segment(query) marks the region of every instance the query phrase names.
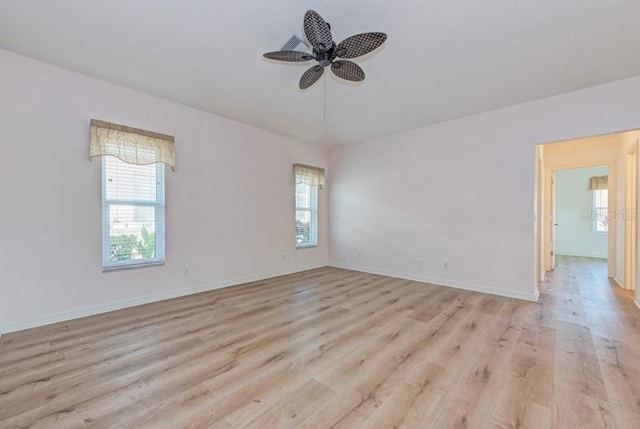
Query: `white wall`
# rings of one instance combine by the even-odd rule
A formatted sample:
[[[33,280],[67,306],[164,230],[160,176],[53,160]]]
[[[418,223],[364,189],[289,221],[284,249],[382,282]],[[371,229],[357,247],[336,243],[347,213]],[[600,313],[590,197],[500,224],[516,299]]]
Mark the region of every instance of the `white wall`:
[[[592,210],[593,202],[593,192],[588,189],[589,178],[595,176],[604,176],[608,174],[608,166],[560,170],[555,172],[555,221],[558,225],[555,230],[555,254],[560,255],[566,255],[603,258],[607,257],[608,238],[606,233],[593,233],[593,221],[589,214]]]
[[[435,125],[362,143],[338,147],[331,153],[332,183],[330,198],[330,261],[334,265],[392,274],[404,277],[534,299],[537,291],[534,280],[534,181],[535,148],[537,144],[640,128],[640,117],[635,112],[640,93],[640,76],[568,94]],[[417,262],[420,257],[425,259],[422,268]],[[445,259],[450,264],[448,269],[443,268]],[[425,103],[438,102],[426,98]]]
[[[324,265],[328,263],[327,218],[327,191],[320,191],[320,220],[319,247],[296,251],[294,241],[293,184],[291,166],[295,161],[327,168],[328,152],[325,147],[301,142],[255,128],[0,50],[0,144],[2,148],[0,185],[0,332],[57,320],[127,304]],[[101,223],[100,162],[87,160],[89,123],[91,117],[173,135],[176,139],[177,171],[166,173],[166,266],[105,273],[101,269]],[[183,275],[183,263],[190,265],[191,275]]]
[[[612,134],[603,136],[584,138],[561,142],[545,145],[545,158],[544,162],[545,168],[553,171],[580,166],[592,166],[599,164],[615,163],[618,159],[619,143],[618,134]]]

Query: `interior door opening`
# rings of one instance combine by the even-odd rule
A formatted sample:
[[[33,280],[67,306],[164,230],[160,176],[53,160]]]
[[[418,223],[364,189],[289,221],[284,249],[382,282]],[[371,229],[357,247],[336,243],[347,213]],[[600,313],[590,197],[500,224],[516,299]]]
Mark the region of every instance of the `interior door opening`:
[[[640,257],[637,250],[637,239],[638,169],[638,143],[640,139],[640,130],[538,145],[536,149],[535,168],[534,218],[535,248],[534,264],[537,282],[544,280],[545,273],[555,268],[558,261],[555,255],[574,254],[580,257],[595,257],[606,258],[606,275],[624,289],[635,290],[638,280],[636,273]],[[583,229],[589,224],[590,234],[584,233],[582,242],[575,238],[567,238],[570,229],[577,225],[567,221],[567,212],[580,222]],[[578,169],[592,169],[585,179],[571,178],[568,172],[573,170],[575,176]],[[577,191],[567,194],[567,180],[582,181]],[[568,207],[568,200],[577,198],[578,192],[582,199],[578,206]],[[589,189],[592,177],[594,189]],[[599,250],[591,246],[600,243]],[[559,192],[565,192],[565,196],[558,196]]]
[[[562,256],[595,259],[606,263],[608,258],[610,213],[608,201],[608,183],[609,169],[607,165],[555,170],[551,172],[551,270],[555,269],[557,262],[556,256]]]

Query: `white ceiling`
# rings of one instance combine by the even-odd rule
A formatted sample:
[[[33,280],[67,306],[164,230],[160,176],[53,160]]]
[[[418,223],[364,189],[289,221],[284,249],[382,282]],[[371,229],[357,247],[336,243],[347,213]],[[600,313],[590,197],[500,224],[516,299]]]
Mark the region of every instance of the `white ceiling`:
[[[0,47],[18,53],[266,129],[309,141],[337,144],[354,142],[634,76],[640,75],[640,0],[280,0],[54,0],[0,0]],[[279,49],[293,33],[301,36],[303,15],[308,8],[318,11],[331,25],[335,42],[357,33],[377,30],[389,34],[386,44],[372,54],[356,60],[368,75],[362,84],[345,83],[329,73],[305,92],[297,88],[299,77],[312,63],[284,64],[262,59],[262,53]]]

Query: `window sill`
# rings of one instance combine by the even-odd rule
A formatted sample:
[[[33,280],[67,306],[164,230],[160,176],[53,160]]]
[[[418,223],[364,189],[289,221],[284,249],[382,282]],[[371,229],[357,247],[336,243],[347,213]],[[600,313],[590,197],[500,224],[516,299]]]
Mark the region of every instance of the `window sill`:
[[[296,246],[296,250],[307,249],[313,248],[317,248],[319,246],[316,244],[311,244],[309,245],[304,245]]]
[[[134,269],[151,267],[156,266],[161,266],[165,265],[165,261],[159,261],[155,262],[142,263],[136,264],[122,265],[107,267],[103,267],[102,272],[105,273],[109,272],[129,270]]]

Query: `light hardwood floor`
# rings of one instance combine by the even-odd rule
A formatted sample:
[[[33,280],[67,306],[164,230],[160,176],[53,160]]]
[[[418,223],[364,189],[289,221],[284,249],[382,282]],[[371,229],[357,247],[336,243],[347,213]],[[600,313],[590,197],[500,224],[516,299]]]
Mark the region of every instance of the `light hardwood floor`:
[[[640,428],[640,310],[632,303],[631,294],[612,285],[606,278],[606,264],[582,258],[560,258],[558,267],[541,285],[542,294],[538,304],[334,268],[320,269],[9,334],[0,337],[0,428],[28,427],[271,428],[546,428],[551,427]]]

